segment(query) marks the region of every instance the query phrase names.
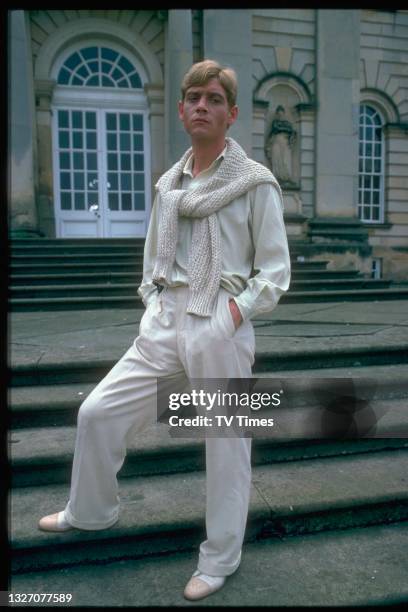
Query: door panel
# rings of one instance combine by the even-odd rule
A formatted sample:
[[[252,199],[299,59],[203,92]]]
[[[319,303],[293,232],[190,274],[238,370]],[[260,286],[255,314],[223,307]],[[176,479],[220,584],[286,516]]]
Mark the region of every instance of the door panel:
[[[54,138],[55,160],[55,205],[57,237],[122,237],[145,236],[147,227],[146,187],[145,183],[146,165],[145,118],[142,112],[108,111],[102,109],[86,110],[66,108],[57,110],[56,133]]]

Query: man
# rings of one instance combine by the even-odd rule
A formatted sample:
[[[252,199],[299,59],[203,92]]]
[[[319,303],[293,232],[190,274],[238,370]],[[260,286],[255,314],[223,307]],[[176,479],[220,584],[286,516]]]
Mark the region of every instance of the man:
[[[43,518],[39,526],[43,530],[61,531],[75,527],[81,529],[102,529],[113,525],[118,519],[117,473],[124,461],[127,439],[151,420],[154,412],[157,377],[218,378],[250,378],[255,351],[255,337],[250,318],[275,307],[281,294],[289,288],[290,262],[282,209],[282,196],[278,183],[269,170],[250,159],[234,140],[226,137],[227,130],[237,119],[236,93],[237,87],[235,72],[207,59],[193,65],[183,79],[179,114],[193,147],[159,180],[145,247],[143,281],[138,291],[147,307],[140,324],[139,335],[127,352],[82,404],[79,413],[70,498],[65,510]],[[251,475],[251,438],[233,437],[210,437],[206,439],[206,477],[207,481],[206,524],[207,538],[200,546],[198,566],[183,592],[187,599],[201,599],[221,588],[239,566],[249,503]]]

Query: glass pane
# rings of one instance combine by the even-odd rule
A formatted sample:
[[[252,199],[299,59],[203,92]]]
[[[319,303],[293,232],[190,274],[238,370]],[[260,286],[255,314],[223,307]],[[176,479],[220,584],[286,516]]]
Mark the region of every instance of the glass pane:
[[[121,88],[129,88],[129,84],[127,79],[126,78],[119,81],[117,82],[117,86]]]
[[[143,131],[143,115],[139,114],[133,114],[133,130],[136,131]]]
[[[72,70],[74,70],[82,61],[78,53],[76,52],[70,56],[65,62],[64,65]]]
[[[95,173],[88,173],[87,176],[87,185],[90,190],[97,190],[98,188],[98,183],[97,174]]]
[[[365,172],[371,173],[372,171],[372,160],[366,159],[365,162]]]
[[[131,158],[130,154],[122,154],[121,157],[121,170],[126,170],[130,171],[131,169]]]
[[[366,157],[371,157],[372,155],[372,145],[367,143],[366,144],[365,149],[365,153]]]
[[[72,80],[72,85],[83,86],[84,82],[84,79],[75,75]]]
[[[96,130],[96,113],[92,112],[86,112],[86,128],[89,130]]]
[[[375,189],[379,189],[380,187],[380,177],[378,176],[373,176],[373,188]]]
[[[359,159],[359,172],[362,173],[363,171],[363,160],[361,159]]]
[[[108,195],[108,205],[110,210],[119,210],[119,201],[118,194],[109,192]]]
[[[116,133],[108,133],[107,136],[107,146],[108,150],[112,151],[117,149],[117,137]]]
[[[364,176],[364,188],[369,189],[371,188],[371,177],[367,176]]]
[[[133,197],[134,201],[134,209],[137,210],[144,210],[145,208],[145,200],[144,193],[135,193]]]
[[[132,189],[131,182],[131,174],[129,173],[123,173],[120,176],[121,191],[129,191]]]
[[[87,80],[87,86],[98,86],[100,85],[99,76],[94,76]]]
[[[129,131],[130,129],[130,118],[128,114],[122,114],[121,112],[120,117],[120,130],[123,131]]]
[[[99,73],[99,62],[97,61],[93,61],[88,63],[88,67],[91,72],[95,74]]]
[[[71,182],[70,173],[65,172],[61,172],[60,175],[60,185],[61,189],[70,189],[71,187]]]
[[[123,193],[122,196],[122,210],[131,210],[132,208],[132,201],[131,194],[129,193]]]
[[[379,212],[380,212],[378,207],[374,207],[372,211],[373,216],[373,220],[374,220],[378,221],[380,218]]]
[[[114,191],[118,190],[118,173],[114,173],[110,172],[108,174],[108,182],[110,185],[110,187],[109,188]]]
[[[118,56],[118,53],[112,49],[103,47],[101,50],[101,55],[103,59],[107,59],[113,62]]]
[[[135,68],[134,67],[124,56],[121,56],[120,61],[119,59],[118,65],[126,72],[124,73],[129,73],[133,72]]]
[[[381,157],[381,145],[382,144],[378,143],[376,144],[375,145],[375,156],[377,157]]]
[[[88,47],[80,50],[83,57],[87,60],[93,59],[98,57],[98,52],[97,47]]]
[[[74,202],[74,209],[77,210],[84,210],[85,208],[85,194],[82,192],[78,192],[80,193],[75,193]]]
[[[58,126],[61,128],[69,128],[69,115],[68,111],[58,111]]]
[[[105,61],[102,61],[101,64],[101,69],[104,74],[108,75],[112,67],[113,66],[109,63]]]
[[[144,155],[142,154],[134,154],[134,170],[137,171],[144,171]]]
[[[58,84],[65,85],[69,83],[69,81],[71,74],[68,70],[63,67],[59,72],[58,79]]]
[[[122,78],[124,73],[117,68],[115,68],[112,73],[111,75],[114,80],[116,81]]]
[[[60,168],[63,169],[69,169],[70,167],[70,157],[69,153],[60,153],[59,156],[60,164]]]
[[[88,69],[84,64],[77,69],[77,74],[86,79],[86,78],[90,76],[90,73]]]
[[[140,77],[138,74],[139,73],[136,73],[130,76],[130,82],[132,87],[135,88],[142,88],[142,85]]]
[[[365,138],[367,141],[371,141],[373,137],[373,129],[370,127],[366,127],[365,132]]]
[[[61,209],[64,210],[70,210],[71,208],[71,193],[69,192],[61,192]]]
[[[117,119],[116,114],[110,113],[109,112],[106,116],[107,120],[107,130],[114,131],[117,129]]]
[[[88,170],[96,170],[97,168],[97,157],[96,153],[88,153],[87,156],[87,166]]]
[[[130,143],[130,134],[122,133],[120,135],[120,147],[122,151],[130,151],[131,148]]]
[[[79,170],[84,169],[84,154],[82,153],[74,152],[73,156],[74,168],[74,169]]]
[[[110,78],[106,76],[102,76],[102,86],[105,87],[114,87],[115,85],[114,81]]]
[[[134,174],[134,187],[133,187],[135,191],[144,191],[144,174],[140,173],[141,174]]]
[[[83,115],[81,111],[73,111],[72,114],[72,127],[76,129],[81,129],[83,126]]]
[[[379,205],[379,191],[373,191],[372,196],[372,203],[376,205]]]
[[[83,136],[82,132],[78,131],[74,131],[73,134],[73,147],[76,148],[83,148]]]
[[[381,161],[380,159],[376,159],[374,162],[374,172],[379,173],[381,173]]]
[[[84,185],[84,174],[82,173],[77,172],[75,173],[74,174],[74,189],[77,190],[83,190],[85,186]]]
[[[143,151],[143,134],[134,134],[133,137],[133,149],[136,151]]]
[[[107,157],[108,161],[108,170],[117,170],[118,168],[118,159],[116,154],[109,153]]]
[[[366,206],[364,206],[363,210],[364,220],[371,220],[370,211],[370,207]]]
[[[370,199],[370,192],[366,191],[364,192],[364,196],[363,203],[366,204],[370,204],[371,200]]]
[[[87,149],[94,150],[96,150],[97,146],[96,141],[96,133],[92,132],[87,132],[86,137],[86,145]]]
[[[69,147],[69,132],[65,131],[60,131],[59,134],[59,148],[64,149],[70,148]]]

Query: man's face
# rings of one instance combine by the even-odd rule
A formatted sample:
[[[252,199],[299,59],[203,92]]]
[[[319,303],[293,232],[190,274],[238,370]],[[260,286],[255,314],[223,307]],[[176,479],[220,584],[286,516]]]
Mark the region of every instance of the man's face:
[[[237,106],[229,107],[227,100],[226,93],[218,79],[213,78],[206,85],[190,87],[186,92],[185,97],[183,102],[179,102],[179,116],[183,123],[188,134],[195,140],[214,141],[224,137],[228,127],[235,122],[238,112]]]

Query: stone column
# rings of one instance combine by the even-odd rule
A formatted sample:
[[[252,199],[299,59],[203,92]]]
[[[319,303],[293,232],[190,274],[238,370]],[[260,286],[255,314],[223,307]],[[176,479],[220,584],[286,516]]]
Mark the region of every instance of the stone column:
[[[56,235],[55,220],[54,197],[53,174],[52,124],[51,104],[54,89],[56,85],[56,81],[49,79],[36,79],[35,84],[36,108],[38,143],[38,210],[39,224],[43,232],[48,237],[54,238]]]
[[[252,94],[253,90],[252,75],[252,11],[248,9],[209,9],[203,11],[203,36],[204,58],[213,59],[223,64],[231,67],[236,71],[238,79],[238,92],[237,103],[239,107],[239,116],[235,124],[229,129],[228,134],[240,143],[250,157],[252,153]]]
[[[35,124],[33,76],[30,36],[27,18],[23,10],[13,10],[8,13],[10,34],[9,43],[9,104],[10,112],[8,120],[9,124],[9,173],[10,179],[9,228],[12,235],[36,235],[38,231],[38,220],[36,207],[35,146]]]
[[[358,168],[358,121],[359,99],[360,23],[360,10],[316,10],[317,20],[316,61],[317,67],[317,101],[318,107],[316,129],[316,216],[320,217],[357,218]]]
[[[181,82],[184,75],[193,63],[192,17],[191,10],[176,10],[168,10],[168,19],[166,31],[165,81],[165,135],[166,169],[176,162],[190,145],[190,141],[178,116],[178,102],[181,98]]]

